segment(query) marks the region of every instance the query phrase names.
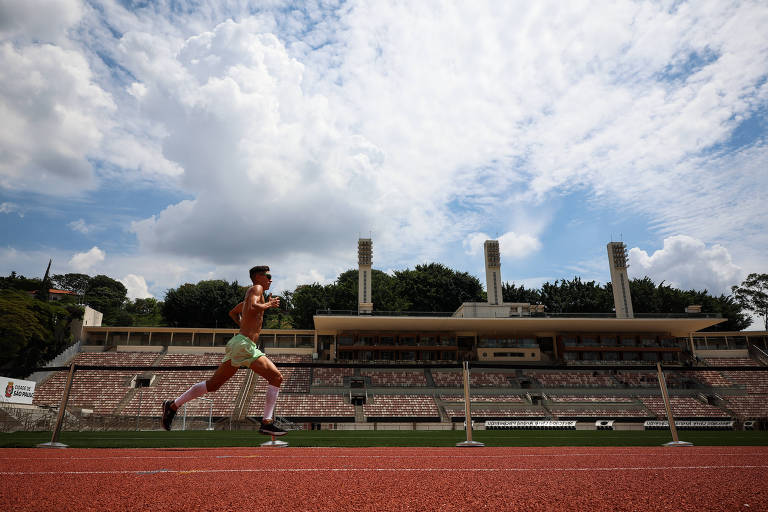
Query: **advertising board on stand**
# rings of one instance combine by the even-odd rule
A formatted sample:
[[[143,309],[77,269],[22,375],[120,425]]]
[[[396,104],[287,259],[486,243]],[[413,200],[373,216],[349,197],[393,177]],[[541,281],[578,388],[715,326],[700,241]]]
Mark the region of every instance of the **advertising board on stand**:
[[[0,377],[0,403],[12,403],[32,405],[36,383],[32,381],[3,377]]]

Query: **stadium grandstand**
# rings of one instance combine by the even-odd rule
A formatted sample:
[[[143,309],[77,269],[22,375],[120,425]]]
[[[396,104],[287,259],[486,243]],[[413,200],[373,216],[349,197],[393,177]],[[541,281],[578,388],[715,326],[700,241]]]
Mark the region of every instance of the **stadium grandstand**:
[[[647,421],[667,418],[656,363],[662,364],[673,415],[683,421],[733,421],[734,428],[764,428],[768,423],[768,332],[718,332],[710,330],[724,319],[699,312],[695,306],[677,314],[633,315],[628,288],[615,298],[616,315],[550,314],[537,304],[504,303],[493,291],[501,288],[498,241],[487,241],[485,249],[488,302],[463,304],[455,313],[406,314],[377,311],[368,294],[370,289],[360,289],[358,311],[317,311],[313,330],[263,330],[260,340],[285,377],[275,413],[279,419],[298,428],[367,429],[387,428],[462,429],[466,414],[461,361],[470,361],[470,408],[473,421],[510,420],[575,420],[578,428],[595,428],[595,420],[611,420],[616,429],[642,429]],[[223,329],[100,326],[98,313],[88,307],[75,349],[50,367],[76,366],[67,402],[67,420],[79,428],[160,428],[161,401],[178,396],[191,385],[207,378],[222,359],[225,344],[236,331]],[[241,369],[222,388],[188,404],[180,413],[185,419],[174,424],[174,428],[257,428],[266,389],[263,379]],[[59,370],[33,374],[36,387],[32,406],[40,412],[55,411],[61,403],[69,372]],[[623,244],[609,243],[608,250],[614,291],[627,282]],[[360,286],[369,281],[372,244],[368,238],[359,243]],[[6,429],[21,428],[7,408],[3,417]]]

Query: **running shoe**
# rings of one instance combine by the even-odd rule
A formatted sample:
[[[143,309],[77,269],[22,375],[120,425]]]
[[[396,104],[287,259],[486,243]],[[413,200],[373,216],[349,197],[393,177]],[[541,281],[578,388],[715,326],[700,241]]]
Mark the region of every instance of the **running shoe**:
[[[259,432],[266,435],[281,436],[287,434],[287,431],[284,430],[275,425],[273,420],[261,420],[261,426]]]
[[[171,405],[174,402],[171,400],[165,400],[163,404],[162,425],[165,430],[170,431],[172,422],[177,412],[177,411],[172,408]]]

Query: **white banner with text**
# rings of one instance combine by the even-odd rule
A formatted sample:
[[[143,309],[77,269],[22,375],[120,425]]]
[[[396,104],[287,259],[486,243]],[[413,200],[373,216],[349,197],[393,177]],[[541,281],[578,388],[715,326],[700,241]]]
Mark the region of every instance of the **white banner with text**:
[[[23,380],[4,377],[0,377],[0,389],[3,393],[0,393],[0,402],[24,404],[32,405],[33,399],[36,383],[32,381]]]

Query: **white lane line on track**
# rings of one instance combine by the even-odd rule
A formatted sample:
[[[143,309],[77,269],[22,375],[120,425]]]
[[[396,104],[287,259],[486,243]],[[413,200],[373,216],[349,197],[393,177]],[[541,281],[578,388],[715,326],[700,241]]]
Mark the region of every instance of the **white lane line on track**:
[[[80,471],[3,472],[0,475],[11,476],[59,475],[103,475],[134,474],[138,476],[161,473],[176,474],[207,473],[250,473],[303,472],[550,472],[581,472],[598,471],[602,472],[615,471],[659,471],[682,470],[747,469],[768,469],[768,465],[704,465],[702,466],[666,466],[644,467],[592,467],[570,468],[264,468],[179,470],[162,468],[149,470]]]
[[[387,455],[273,455],[266,454],[240,455],[202,455],[180,456],[159,456],[129,455],[93,457],[0,457],[0,460],[16,461],[25,460],[45,461],[94,460],[143,459],[193,459],[198,460],[202,459],[247,458],[272,458],[301,459],[305,458],[320,459],[372,458],[402,458],[417,459],[440,458],[466,458],[479,459],[541,457],[607,457],[611,456],[656,457],[680,457],[680,451],[669,451],[665,453],[634,453],[630,452],[616,453],[581,453],[547,454],[471,455],[455,455],[447,454],[443,455],[413,454]],[[766,457],[766,452],[750,453],[743,452],[731,453],[713,453],[689,452],[688,454],[699,456],[749,456]]]

